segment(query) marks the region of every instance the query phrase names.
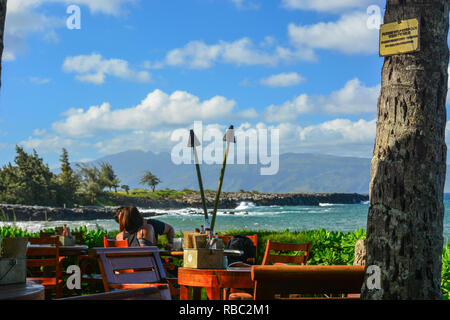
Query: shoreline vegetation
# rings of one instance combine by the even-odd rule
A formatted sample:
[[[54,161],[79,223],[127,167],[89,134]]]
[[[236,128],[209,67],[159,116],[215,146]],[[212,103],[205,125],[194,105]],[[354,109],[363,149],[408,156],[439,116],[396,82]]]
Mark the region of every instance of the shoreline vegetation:
[[[52,206],[35,206],[16,204],[0,204],[0,220],[4,222],[19,221],[56,221],[60,220],[69,221],[108,219],[113,219],[116,208],[122,206],[134,206],[147,209],[162,209],[201,208],[201,198],[198,191],[186,189],[182,191],[165,189],[165,190],[152,191],[141,189],[127,190],[129,191],[106,192],[104,196],[96,202],[96,206],[78,206],[71,208]],[[242,202],[251,202],[258,206],[298,206],[302,205],[317,206],[322,203],[337,204],[358,204],[368,200],[368,196],[359,194],[325,193],[262,193],[255,191],[247,191],[241,190],[241,192],[222,192],[219,205],[219,209],[234,209]],[[208,207],[212,207],[215,195],[215,191],[206,191],[206,199]],[[144,214],[146,217],[151,216],[161,215],[163,213],[149,212]]]
[[[134,206],[147,209],[165,209],[202,208],[202,203],[199,191],[187,189],[181,190],[172,190],[167,188],[163,190],[155,190],[162,181],[148,169],[142,172],[141,185],[149,187],[149,189],[132,189],[127,185],[122,185],[111,164],[106,162],[101,162],[90,164],[77,164],[72,168],[67,150],[63,148],[60,157],[60,168],[59,173],[53,173],[34,149],[32,153],[27,153],[22,147],[16,146],[16,156],[13,162],[0,168],[0,219],[5,222],[11,221],[34,221],[83,220],[112,219],[116,207],[123,206]],[[317,206],[321,203],[340,204],[350,204],[359,203],[369,200],[368,195],[335,193],[263,193],[256,191],[249,191],[241,190],[237,192],[222,192],[219,204],[219,209],[234,209],[242,202],[251,202],[258,206],[287,206],[302,205]],[[212,190],[206,190],[206,198],[207,206],[211,208],[215,200],[216,192]]]

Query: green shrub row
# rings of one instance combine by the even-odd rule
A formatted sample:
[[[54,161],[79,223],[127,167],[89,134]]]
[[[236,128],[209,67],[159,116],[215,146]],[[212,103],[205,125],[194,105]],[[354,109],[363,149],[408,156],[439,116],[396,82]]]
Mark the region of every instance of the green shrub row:
[[[310,258],[307,264],[314,265],[352,265],[354,258],[354,248],[357,241],[366,237],[366,231],[361,229],[350,232],[329,231],[324,229],[305,231],[292,232],[287,230],[283,232],[242,230],[235,229],[227,232],[229,234],[258,235],[257,258],[257,264],[261,264],[264,255],[266,242],[268,239],[280,242],[300,243],[311,242],[311,249]],[[103,236],[114,238],[118,231],[108,232],[104,229],[98,226],[95,230],[88,230],[85,226],[72,230],[76,232],[82,231],[84,244],[90,247],[103,247]],[[450,242],[443,248],[442,265],[442,289],[444,299],[450,299]],[[40,233],[31,233],[16,227],[10,226],[4,226],[0,228],[0,234],[1,238],[10,237],[38,237]],[[159,246],[164,247],[167,242],[167,237],[159,237]],[[176,237],[183,237],[183,234],[177,232]],[[43,231],[54,231],[51,229],[47,229]]]

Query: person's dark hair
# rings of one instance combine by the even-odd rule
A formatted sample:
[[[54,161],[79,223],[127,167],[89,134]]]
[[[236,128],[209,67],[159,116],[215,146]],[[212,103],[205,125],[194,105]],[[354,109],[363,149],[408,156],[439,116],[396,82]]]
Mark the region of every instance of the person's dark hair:
[[[121,210],[121,215],[119,220],[120,229],[129,233],[134,233],[138,231],[143,225],[144,220],[141,214],[136,207],[126,207]]]
[[[118,223],[120,224],[119,218],[120,220],[120,215],[122,211],[125,207],[121,207],[117,209],[114,216],[114,220]]]

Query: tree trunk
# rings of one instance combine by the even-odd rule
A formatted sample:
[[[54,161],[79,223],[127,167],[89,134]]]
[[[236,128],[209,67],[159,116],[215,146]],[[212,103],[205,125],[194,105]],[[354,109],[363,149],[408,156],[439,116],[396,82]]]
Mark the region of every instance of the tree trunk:
[[[1,68],[2,57],[4,46],[3,42],[4,36],[4,30],[6,15],[6,6],[7,0],[0,0],[0,89],[1,87],[1,74],[2,66]]]
[[[389,23],[401,19],[420,18],[421,51],[416,53],[395,55],[385,58],[382,73],[382,88],[378,103],[378,117],[376,138],[371,166],[370,201],[367,229],[367,266],[375,265],[381,268],[381,289],[369,289],[365,282],[362,288],[362,299],[441,299],[441,265],[443,242],[443,194],[446,172],[447,148],[445,142],[446,112],[446,100],[448,84],[448,74],[449,52],[447,43],[449,12],[448,0],[387,0],[384,22]]]

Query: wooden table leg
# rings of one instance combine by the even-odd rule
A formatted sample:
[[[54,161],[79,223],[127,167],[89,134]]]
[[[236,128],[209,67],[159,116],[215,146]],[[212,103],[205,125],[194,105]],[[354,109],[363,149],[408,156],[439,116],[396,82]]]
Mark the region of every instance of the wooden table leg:
[[[221,300],[221,292],[220,288],[216,287],[210,287],[206,288],[207,295],[209,300]]]
[[[202,288],[200,287],[194,287],[192,288],[193,292],[193,300],[201,300],[201,294]]]
[[[189,287],[185,286],[180,286],[180,294],[179,299],[182,300],[189,300]]]

